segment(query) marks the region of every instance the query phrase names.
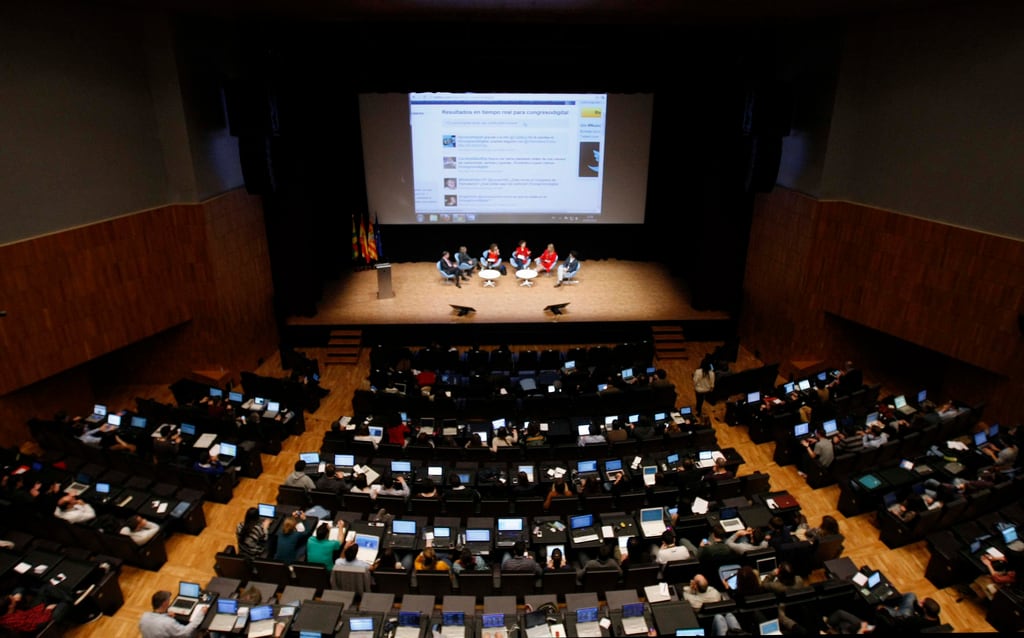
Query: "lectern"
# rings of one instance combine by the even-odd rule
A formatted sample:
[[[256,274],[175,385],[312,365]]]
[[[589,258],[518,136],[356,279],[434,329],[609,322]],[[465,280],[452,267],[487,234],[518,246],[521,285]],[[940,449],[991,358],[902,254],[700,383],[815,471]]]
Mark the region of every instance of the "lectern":
[[[391,263],[380,263],[375,266],[377,271],[378,285],[378,299],[386,299],[394,296],[391,277]]]

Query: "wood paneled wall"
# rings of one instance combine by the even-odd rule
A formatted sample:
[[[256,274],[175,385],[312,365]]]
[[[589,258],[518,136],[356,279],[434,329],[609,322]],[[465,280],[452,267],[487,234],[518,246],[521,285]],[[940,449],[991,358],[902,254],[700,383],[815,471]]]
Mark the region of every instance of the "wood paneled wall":
[[[833,364],[857,356],[849,351],[849,337],[830,316],[844,319],[945,355],[949,367],[942,384],[951,397],[972,402],[988,401],[991,415],[1017,418],[1012,397],[1023,389],[1024,339],[1017,317],[1024,309],[1024,243],[1013,240],[848,202],[821,201],[780,188],[757,199],[745,279],[741,334],[748,349],[761,351],[764,360],[819,359]],[[972,365],[996,381],[981,383],[969,378]],[[871,350],[870,338],[860,334],[862,347]],[[894,363],[912,369],[913,361]]]
[[[5,351],[0,363],[0,412],[6,426],[32,416],[46,416],[55,409],[86,410],[95,387],[69,394],[61,373],[82,366],[88,372],[74,377],[98,383],[170,383],[193,370],[223,366],[231,370],[252,369],[277,346],[277,336],[272,307],[273,290],[262,209],[259,199],[239,189],[200,204],[167,206],[0,247],[0,305],[9,315],[0,320],[0,341]],[[43,412],[49,395],[54,407]],[[54,393],[48,384],[57,383],[61,389]]]

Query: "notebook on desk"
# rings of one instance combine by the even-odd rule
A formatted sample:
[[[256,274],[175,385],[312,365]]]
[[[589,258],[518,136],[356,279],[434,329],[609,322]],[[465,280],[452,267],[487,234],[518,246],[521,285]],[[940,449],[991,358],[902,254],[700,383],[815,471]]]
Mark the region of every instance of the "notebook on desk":
[[[219,461],[222,465],[229,465],[234,462],[237,457],[237,445],[232,443],[222,442],[220,445],[219,453],[217,457]]]
[[[323,468],[321,464],[320,456],[318,452],[304,452],[299,454],[299,458],[306,464],[303,471],[306,475],[315,475],[323,472]]]
[[[98,424],[104,422],[107,416],[107,406],[102,404],[94,404],[93,413],[84,419],[87,423],[94,424]]]
[[[212,446],[217,437],[216,433],[204,433],[198,437],[193,444],[193,447],[201,449],[208,448]]]
[[[652,486],[656,484],[656,479],[658,467],[654,466],[643,466],[642,470],[643,474],[643,479],[645,486]]]
[[[488,634],[496,638],[507,638],[507,632],[505,622],[505,614],[501,613],[484,613],[481,618],[482,629],[484,630],[484,634]]]

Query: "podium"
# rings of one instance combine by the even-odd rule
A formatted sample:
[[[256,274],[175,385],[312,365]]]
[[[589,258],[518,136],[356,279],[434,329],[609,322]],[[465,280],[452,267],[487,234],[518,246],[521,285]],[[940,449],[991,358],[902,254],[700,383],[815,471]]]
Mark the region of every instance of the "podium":
[[[391,263],[380,263],[375,266],[377,271],[378,287],[378,299],[385,299],[393,297],[394,293],[392,288],[391,269]]]

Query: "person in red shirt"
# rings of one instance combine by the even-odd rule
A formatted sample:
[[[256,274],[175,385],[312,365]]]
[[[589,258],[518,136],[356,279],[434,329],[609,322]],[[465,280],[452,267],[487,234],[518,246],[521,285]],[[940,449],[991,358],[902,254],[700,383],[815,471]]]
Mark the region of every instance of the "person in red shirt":
[[[386,431],[387,443],[404,446],[406,443],[406,438],[411,432],[411,430],[405,422],[400,420],[388,427]]]
[[[7,597],[6,604],[1,606],[5,612],[0,618],[0,628],[17,632],[34,633],[52,620],[60,621],[70,608],[69,597],[56,587],[44,586],[40,593],[29,600],[25,598],[24,591],[21,587]]]
[[[552,271],[558,260],[558,256],[553,244],[549,243],[546,248],[536,260],[536,263],[541,271],[550,274]]]
[[[527,246],[527,242],[524,240],[520,240],[510,259],[510,263],[517,271],[527,268],[531,261],[532,252]]]
[[[483,268],[488,269],[496,269],[500,271],[502,275],[507,275],[507,268],[502,262],[499,249],[496,243],[492,243],[489,248],[484,254]]]

